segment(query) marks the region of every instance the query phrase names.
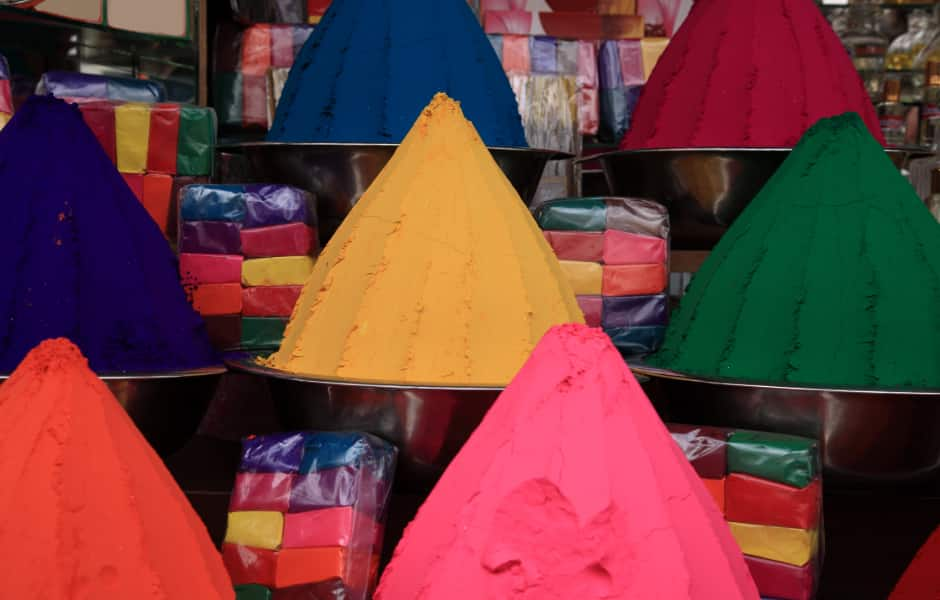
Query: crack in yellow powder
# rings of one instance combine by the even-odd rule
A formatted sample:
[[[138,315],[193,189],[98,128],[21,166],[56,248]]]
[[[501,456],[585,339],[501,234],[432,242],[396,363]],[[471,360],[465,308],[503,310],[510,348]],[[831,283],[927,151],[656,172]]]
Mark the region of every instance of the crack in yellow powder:
[[[262,362],[271,367],[314,377],[399,383],[496,386],[507,384],[545,331],[555,324],[584,321],[572,291],[543,236],[518,195],[454,100],[438,93],[419,118],[392,158],[350,213],[317,261],[289,322],[280,350]]]

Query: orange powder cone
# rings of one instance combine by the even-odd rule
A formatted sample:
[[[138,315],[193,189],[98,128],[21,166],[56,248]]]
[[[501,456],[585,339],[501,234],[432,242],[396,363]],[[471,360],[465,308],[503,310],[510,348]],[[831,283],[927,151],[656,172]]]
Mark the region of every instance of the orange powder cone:
[[[51,600],[118,599],[151,600],[182,599],[221,600],[235,597],[221,559],[206,531],[176,483],[103,382],[95,376],[77,347],[63,338],[43,342],[28,354],[7,382],[0,387],[0,565],[3,597]]]
[[[741,554],[712,498],[669,433],[606,334],[577,324],[551,328],[456,457],[406,530],[378,587],[375,600],[632,600],[657,598],[671,600],[758,600],[758,594]]]
[[[568,322],[583,323],[583,315],[554,255],[526,207],[456,102],[439,93],[422,113],[386,167],[361,198],[321,254],[296,306],[279,351],[266,361],[269,366],[306,375],[364,381],[379,380],[398,383],[505,385],[527,358],[534,345],[550,326]]]

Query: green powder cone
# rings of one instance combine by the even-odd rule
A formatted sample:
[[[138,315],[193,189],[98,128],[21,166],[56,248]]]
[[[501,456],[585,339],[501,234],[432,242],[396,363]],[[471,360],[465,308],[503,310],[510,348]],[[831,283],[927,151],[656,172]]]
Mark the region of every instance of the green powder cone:
[[[821,120],[807,132],[782,166],[727,232],[692,281],[668,329],[662,350],[649,361],[656,366],[699,376],[814,386],[940,389],[940,227],[855,113]]]

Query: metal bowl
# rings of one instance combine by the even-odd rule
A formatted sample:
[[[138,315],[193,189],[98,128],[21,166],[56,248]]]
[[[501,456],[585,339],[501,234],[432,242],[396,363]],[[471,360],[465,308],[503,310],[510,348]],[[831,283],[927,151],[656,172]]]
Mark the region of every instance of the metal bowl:
[[[181,449],[196,431],[206,411],[222,375],[226,370],[222,365],[193,370],[163,373],[99,375],[126,411],[148,442],[160,456],[165,457]],[[9,378],[10,374],[0,374],[0,383]]]
[[[638,376],[645,377],[644,387],[665,420],[669,421],[770,431],[814,438],[819,441],[823,466],[827,477],[840,484],[893,484],[927,480],[940,474],[940,390],[917,391],[821,388],[754,384],[739,381],[698,378],[671,371],[635,364],[630,367]]]
[[[398,480],[406,488],[425,490],[432,486],[475,429],[503,388],[418,386],[326,380],[297,375],[259,365],[248,357],[226,362],[230,368],[266,378],[283,426],[289,430],[354,430],[372,433],[399,447]]]
[[[249,142],[217,146],[217,150],[227,157],[219,163],[226,167],[219,170],[220,181],[234,183],[251,182],[289,184],[316,194],[320,221],[320,236],[325,243],[395,152],[398,144],[348,144]],[[524,201],[528,204],[533,200],[547,161],[569,158],[573,155],[553,151],[523,148],[489,148],[494,158]],[[244,163],[233,160],[237,155],[245,158]]]
[[[678,250],[710,250],[730,225],[751,201],[789,155],[791,148],[686,148],[682,149],[649,149],[612,152],[591,157],[601,161],[610,191],[616,196],[649,198],[665,205],[670,211],[672,247]],[[911,158],[923,152],[905,148],[885,150],[899,169],[905,168]]]

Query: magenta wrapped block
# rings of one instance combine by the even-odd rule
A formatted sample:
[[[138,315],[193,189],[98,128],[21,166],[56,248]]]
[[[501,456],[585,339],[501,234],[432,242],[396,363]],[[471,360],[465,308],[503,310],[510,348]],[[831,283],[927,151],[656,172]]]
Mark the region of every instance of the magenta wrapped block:
[[[244,472],[237,475],[230,503],[230,511],[264,511],[287,512],[289,508],[290,498],[293,483],[294,475],[290,473],[260,473]]]

